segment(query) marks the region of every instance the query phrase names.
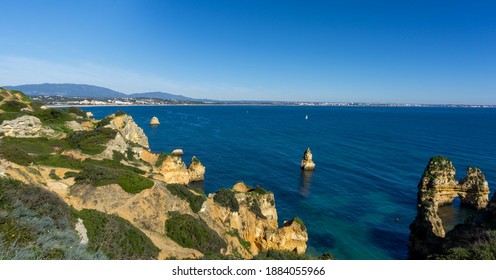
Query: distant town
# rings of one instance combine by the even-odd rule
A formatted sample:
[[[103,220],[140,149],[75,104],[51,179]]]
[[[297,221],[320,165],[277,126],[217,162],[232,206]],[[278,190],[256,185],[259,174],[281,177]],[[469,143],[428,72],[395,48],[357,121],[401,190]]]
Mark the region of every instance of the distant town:
[[[368,107],[454,107],[477,108],[496,108],[496,105],[474,105],[452,104],[425,104],[403,103],[377,103],[355,102],[307,102],[285,101],[202,101],[182,100],[172,99],[150,98],[102,98],[50,96],[30,96],[34,100],[42,102],[49,106],[133,106],[149,106],[172,105],[245,105],[288,106],[345,106]]]

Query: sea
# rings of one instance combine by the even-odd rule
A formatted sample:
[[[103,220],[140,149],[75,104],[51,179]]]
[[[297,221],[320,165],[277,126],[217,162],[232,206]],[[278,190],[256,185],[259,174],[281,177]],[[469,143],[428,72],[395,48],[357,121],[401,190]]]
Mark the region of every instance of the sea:
[[[314,106],[197,106],[172,106],[84,107],[98,119],[120,110],[130,114],[147,135],[152,152],[170,152],[178,147],[184,150],[183,160],[188,164],[193,156],[197,156],[206,167],[205,181],[199,184],[208,193],[231,187],[240,180],[251,186],[257,185],[274,192],[280,224],[297,216],[305,222],[309,236],[307,252],[315,256],[328,252],[338,259],[382,260],[395,259],[408,259],[409,226],[416,214],[417,187],[423,171],[431,157],[441,155],[450,159],[455,164],[457,180],[464,177],[468,166],[477,166],[483,171],[491,189],[491,198],[496,186],[496,108],[396,107],[336,107]],[[444,206],[441,210],[447,229],[462,221],[472,213],[460,207],[456,199],[452,206]],[[300,171],[301,159],[306,148],[311,148],[316,168],[313,172]],[[154,115],[160,120],[159,127],[147,124]]]

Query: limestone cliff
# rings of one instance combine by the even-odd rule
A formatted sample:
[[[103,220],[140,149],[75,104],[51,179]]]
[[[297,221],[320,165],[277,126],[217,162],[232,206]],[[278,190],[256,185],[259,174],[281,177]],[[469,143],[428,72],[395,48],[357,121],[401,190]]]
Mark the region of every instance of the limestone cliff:
[[[136,124],[131,116],[126,114],[115,114],[110,117],[110,122],[109,126],[114,129],[115,129],[127,140],[131,142],[139,145],[146,148],[149,148],[148,138],[145,134],[142,128],[141,128]]]
[[[231,242],[228,251],[233,253],[236,252],[244,256],[256,255],[260,252],[270,249],[285,250],[294,251],[300,254],[305,252],[308,235],[304,226],[293,221],[285,223],[283,227],[278,228],[278,220],[273,193],[264,190],[260,188],[252,189],[242,183],[238,183],[230,190],[222,190],[218,193],[209,195],[199,214],[212,228],[222,234],[236,232],[238,238],[247,242],[244,246],[239,242]]]
[[[185,165],[180,156],[168,155],[157,169],[158,174],[154,176],[155,179],[163,181],[169,184],[182,184],[187,185],[190,181],[190,176],[188,170]]]
[[[306,171],[311,171],[315,169],[315,163],[313,162],[312,155],[310,148],[307,148],[303,155],[301,163],[301,168]]]
[[[466,177],[459,182],[455,178],[456,171],[451,161],[446,158],[437,155],[430,160],[423,174],[418,186],[417,201],[417,215],[410,227],[409,249],[413,258],[424,258],[429,255],[442,249],[445,245],[443,244],[446,234],[442,220],[438,214],[438,210],[440,206],[450,204],[457,197],[459,197],[462,205],[478,209],[484,209],[488,204],[489,188],[484,176],[478,168],[472,167],[468,167]]]

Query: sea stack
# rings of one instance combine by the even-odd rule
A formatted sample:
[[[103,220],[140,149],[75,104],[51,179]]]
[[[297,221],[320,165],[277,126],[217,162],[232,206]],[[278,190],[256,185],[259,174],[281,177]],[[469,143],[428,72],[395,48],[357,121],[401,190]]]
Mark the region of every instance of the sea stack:
[[[155,117],[151,117],[153,118],[151,119],[149,124],[152,125],[159,125],[160,123],[157,117],[153,116]]]
[[[303,155],[303,157],[301,163],[301,168],[306,171],[313,171],[315,168],[315,164],[312,159],[312,154],[310,148],[307,148]]]

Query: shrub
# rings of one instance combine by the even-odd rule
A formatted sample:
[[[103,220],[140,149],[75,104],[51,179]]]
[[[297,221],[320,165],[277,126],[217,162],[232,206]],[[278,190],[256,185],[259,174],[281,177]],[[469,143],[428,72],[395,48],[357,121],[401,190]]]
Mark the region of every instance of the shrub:
[[[221,248],[225,248],[228,246],[225,242],[216,232],[209,228],[205,222],[190,215],[185,214],[181,214],[177,212],[169,212],[169,218],[165,224],[165,228],[167,236],[183,247],[195,249],[205,254],[210,253],[219,253]]]
[[[81,117],[85,119],[87,118],[86,112],[82,110],[79,108],[71,106],[71,107],[64,109],[69,113],[71,113]]]
[[[316,259],[310,255],[306,254],[299,254],[295,252],[291,251],[278,250],[272,249],[268,250],[260,253],[252,259],[255,260],[309,260]]]
[[[267,219],[267,218],[261,211],[261,209],[257,201],[258,200],[252,199],[249,209],[251,211],[259,218],[262,219]]]
[[[10,101],[6,101],[0,106],[0,110],[1,109],[6,112],[20,112],[21,110],[22,109],[27,107],[27,105],[25,103],[14,100],[8,100]]]
[[[118,111],[114,114],[117,118],[117,116],[121,116],[126,114],[124,111],[120,110]]]
[[[75,149],[80,149],[83,153],[91,155],[95,155],[101,153],[106,149],[106,145],[110,140],[115,138],[117,131],[109,128],[97,128],[90,131],[78,131],[68,135],[67,140],[71,147]]]
[[[182,185],[174,184],[170,184],[165,187],[172,193],[172,194],[180,198],[185,200],[189,202],[190,207],[194,213],[197,213],[201,208],[203,204],[203,203],[206,199],[205,195],[198,195],[193,193],[186,187]]]
[[[84,259],[105,258],[102,254],[88,253],[84,245],[79,244],[80,240],[74,229],[74,220],[70,208],[53,193],[38,187],[24,184],[16,180],[0,178],[0,210],[1,214],[0,219],[0,259]]]
[[[256,187],[248,191],[251,193],[254,193],[262,195],[269,194],[270,192],[259,186],[256,186]]]
[[[34,157],[23,151],[23,150],[16,147],[7,147],[2,145],[0,148],[0,156],[7,160],[15,163],[20,165],[27,166],[34,162]]]
[[[95,252],[102,251],[105,255],[111,259],[123,260],[126,259],[156,259],[158,255],[159,250],[146,235],[126,220],[120,217],[114,215],[110,215],[94,210],[84,209],[77,213],[77,217],[82,219],[89,239],[88,248]]]
[[[62,139],[50,139],[39,137],[41,138],[21,138],[5,137],[1,140],[2,142],[2,146],[19,148],[28,153],[35,154],[46,154],[56,152],[61,152],[69,147],[68,143]]]
[[[147,178],[141,176],[137,174],[130,172],[125,172],[118,178],[117,183],[122,187],[124,191],[134,194],[139,193],[144,190],[153,187],[154,183],[153,181]]]
[[[250,251],[251,244],[240,236],[238,230],[236,229],[231,229],[230,231],[226,231],[226,234],[237,238],[239,242],[243,247],[244,248],[251,254],[251,249]]]
[[[125,158],[124,154],[121,153],[117,151],[113,151],[113,154],[112,159],[117,162],[119,162],[125,159]]]
[[[62,125],[67,121],[71,121],[75,119],[66,111],[61,109],[55,108],[48,108],[45,110],[38,110],[31,113],[34,116],[40,119],[42,123],[49,125]]]
[[[49,174],[49,177],[54,180],[61,180],[61,178],[56,174],[55,169],[52,169]]]
[[[306,228],[306,227],[303,221],[303,220],[298,217],[296,217],[291,220],[299,224],[302,228],[304,231]]]
[[[75,178],[76,182],[81,183],[86,183],[95,186],[102,186],[112,184],[118,184],[127,192],[135,194],[140,192],[145,189],[151,188],[154,184],[152,180],[141,176],[132,171],[110,167],[95,160],[85,160],[83,163],[83,170],[77,174]],[[88,164],[92,162],[97,164]]]
[[[230,210],[238,213],[239,209],[239,204],[236,198],[235,197],[235,192],[232,190],[227,189],[223,188],[224,189],[220,189],[216,194],[215,192],[214,201],[215,202],[224,207],[232,209]]]
[[[43,155],[37,156],[34,160],[36,164],[49,166],[65,168],[78,169],[82,169],[84,165],[81,161],[68,156],[62,155],[60,155],[56,154],[58,155]]]
[[[66,179],[72,177],[76,177],[78,174],[78,172],[69,171],[64,174],[64,179]]]

